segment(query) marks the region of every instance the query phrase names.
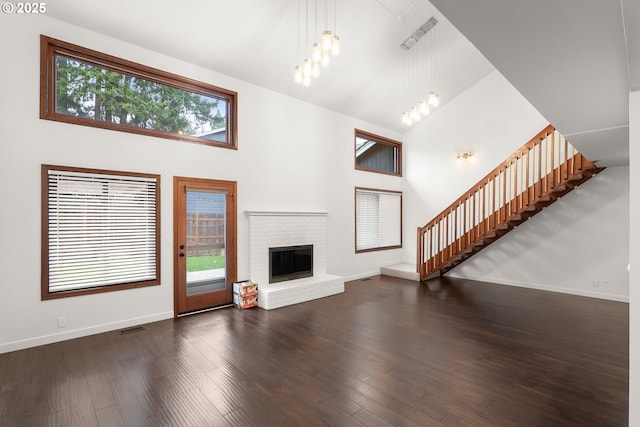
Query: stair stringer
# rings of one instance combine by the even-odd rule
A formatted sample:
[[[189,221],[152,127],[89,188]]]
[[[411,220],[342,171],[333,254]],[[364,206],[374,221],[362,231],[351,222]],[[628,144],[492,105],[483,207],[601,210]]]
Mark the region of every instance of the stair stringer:
[[[426,280],[446,273],[511,231],[529,218],[535,215],[604,169],[580,155],[552,126],[548,126],[509,158],[425,226],[418,228],[418,256],[417,271],[421,280]],[[500,197],[500,193],[504,194],[498,208],[491,210],[496,204],[495,197]],[[489,193],[494,200],[487,200],[487,186],[494,187]],[[485,213],[486,205],[493,205],[488,208],[491,212]],[[550,162],[544,166],[548,173],[542,171],[544,162]],[[433,252],[434,241],[439,250]],[[457,230],[465,230],[464,234]]]
[[[545,198],[534,203],[535,208],[522,214],[518,214],[503,223],[497,233],[493,232],[483,238],[480,242],[473,245],[471,249],[467,251],[461,256],[457,257],[451,262],[438,269],[437,274],[433,274],[426,278],[420,280],[427,280],[431,278],[443,275],[471,257],[480,252],[499,239],[515,229],[520,224],[539,213],[545,208],[559,200],[565,195],[606,168],[602,167],[595,168],[584,178],[580,178],[580,182],[567,188],[552,192],[552,194]]]

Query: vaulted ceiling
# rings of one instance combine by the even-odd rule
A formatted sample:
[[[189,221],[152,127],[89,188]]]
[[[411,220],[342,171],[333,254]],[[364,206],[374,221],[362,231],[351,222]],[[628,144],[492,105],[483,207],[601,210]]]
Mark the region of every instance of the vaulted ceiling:
[[[431,0],[451,21],[541,113],[587,157],[604,165],[628,164],[629,124],[629,91],[640,89],[640,3],[636,0],[511,0],[507,2],[499,0],[486,0],[482,2],[471,0]]]
[[[47,14],[51,17],[181,59],[308,102],[403,133],[407,127],[401,123],[401,113],[419,98],[408,100],[405,81],[407,53],[400,46],[415,30],[433,16],[438,20],[428,56],[437,60],[436,80],[442,103],[446,103],[492,71],[492,65],[426,0],[335,0],[338,13],[332,14],[334,0],[186,0],[178,2],[158,2],[154,0],[57,0],[48,5]],[[321,20],[315,33],[320,35],[324,26],[324,3],[330,6],[329,25],[333,27],[334,15],[337,19],[337,33],[341,38],[342,51],[307,89],[293,82],[293,67],[301,62],[305,47],[310,47],[312,40],[305,44],[304,34],[299,38],[298,3],[302,8],[301,33],[304,32],[304,7],[309,4],[311,30],[315,25],[313,17],[316,2]]]
[[[47,14],[51,17],[178,58],[299,99],[400,132],[407,130],[399,115],[414,101],[406,92],[406,52],[399,46],[409,35],[432,16],[439,21],[427,55],[437,63],[431,76],[444,105],[496,68],[553,124],[590,158],[611,165],[628,163],[628,90],[640,88],[640,6],[637,0],[488,0],[481,2],[474,0],[337,0],[337,31],[342,41],[342,52],[309,88],[293,83],[292,68],[300,62],[306,46],[298,6],[308,4],[311,11],[318,5],[320,19],[317,34],[323,30],[325,2],[332,11],[334,0],[314,0],[189,0],[168,3],[151,0],[58,0],[48,5]],[[332,12],[328,19],[333,28]]]

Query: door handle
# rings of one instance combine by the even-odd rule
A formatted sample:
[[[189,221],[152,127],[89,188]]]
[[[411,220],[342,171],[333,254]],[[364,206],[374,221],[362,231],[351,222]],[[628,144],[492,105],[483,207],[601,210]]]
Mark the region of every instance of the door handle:
[[[180,253],[179,254],[180,257],[184,257],[186,255],[182,252]]]

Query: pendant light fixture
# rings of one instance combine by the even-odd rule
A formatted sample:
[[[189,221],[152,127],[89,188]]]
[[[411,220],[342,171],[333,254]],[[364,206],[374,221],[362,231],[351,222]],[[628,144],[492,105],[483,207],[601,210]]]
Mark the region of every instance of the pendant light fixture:
[[[301,65],[294,66],[294,82],[307,87],[311,85],[311,78],[319,78],[321,67],[328,67],[331,61],[331,57],[339,55],[340,51],[340,37],[336,34],[337,22],[337,0],[333,0],[333,9],[334,15],[333,24],[333,32],[329,27],[329,7],[330,0],[298,0],[298,53],[300,56],[301,48],[301,32],[303,27],[305,41],[303,51],[308,53],[304,58]],[[319,6],[324,7],[324,25],[326,29],[319,35],[317,30],[320,17],[318,11]],[[314,41],[309,50],[309,35],[311,31]],[[301,24],[303,6],[304,8],[304,25]],[[312,3],[313,9],[312,17],[310,17],[310,3]],[[314,30],[310,30],[310,22],[314,23]]]
[[[411,34],[400,46],[407,52],[405,68],[405,89],[410,103],[416,94],[425,94],[423,99],[418,99],[417,103],[407,109],[402,115],[402,122],[409,126],[427,116],[431,113],[432,109],[438,107],[440,103],[439,95],[434,89],[427,91],[428,83],[433,84],[435,80],[435,55],[431,54],[431,60],[429,61],[428,46],[424,36],[432,30],[438,22],[433,16],[431,18]]]

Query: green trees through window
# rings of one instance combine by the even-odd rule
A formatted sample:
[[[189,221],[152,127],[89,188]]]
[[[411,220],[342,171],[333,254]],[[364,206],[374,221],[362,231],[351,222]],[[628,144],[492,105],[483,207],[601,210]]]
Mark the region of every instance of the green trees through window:
[[[235,148],[236,93],[104,54],[54,39],[42,36],[41,117],[46,119],[176,139]]]
[[[62,56],[56,56],[56,112],[69,115],[169,132],[191,135],[199,135],[226,127],[226,102],[143,79],[98,67]]]

